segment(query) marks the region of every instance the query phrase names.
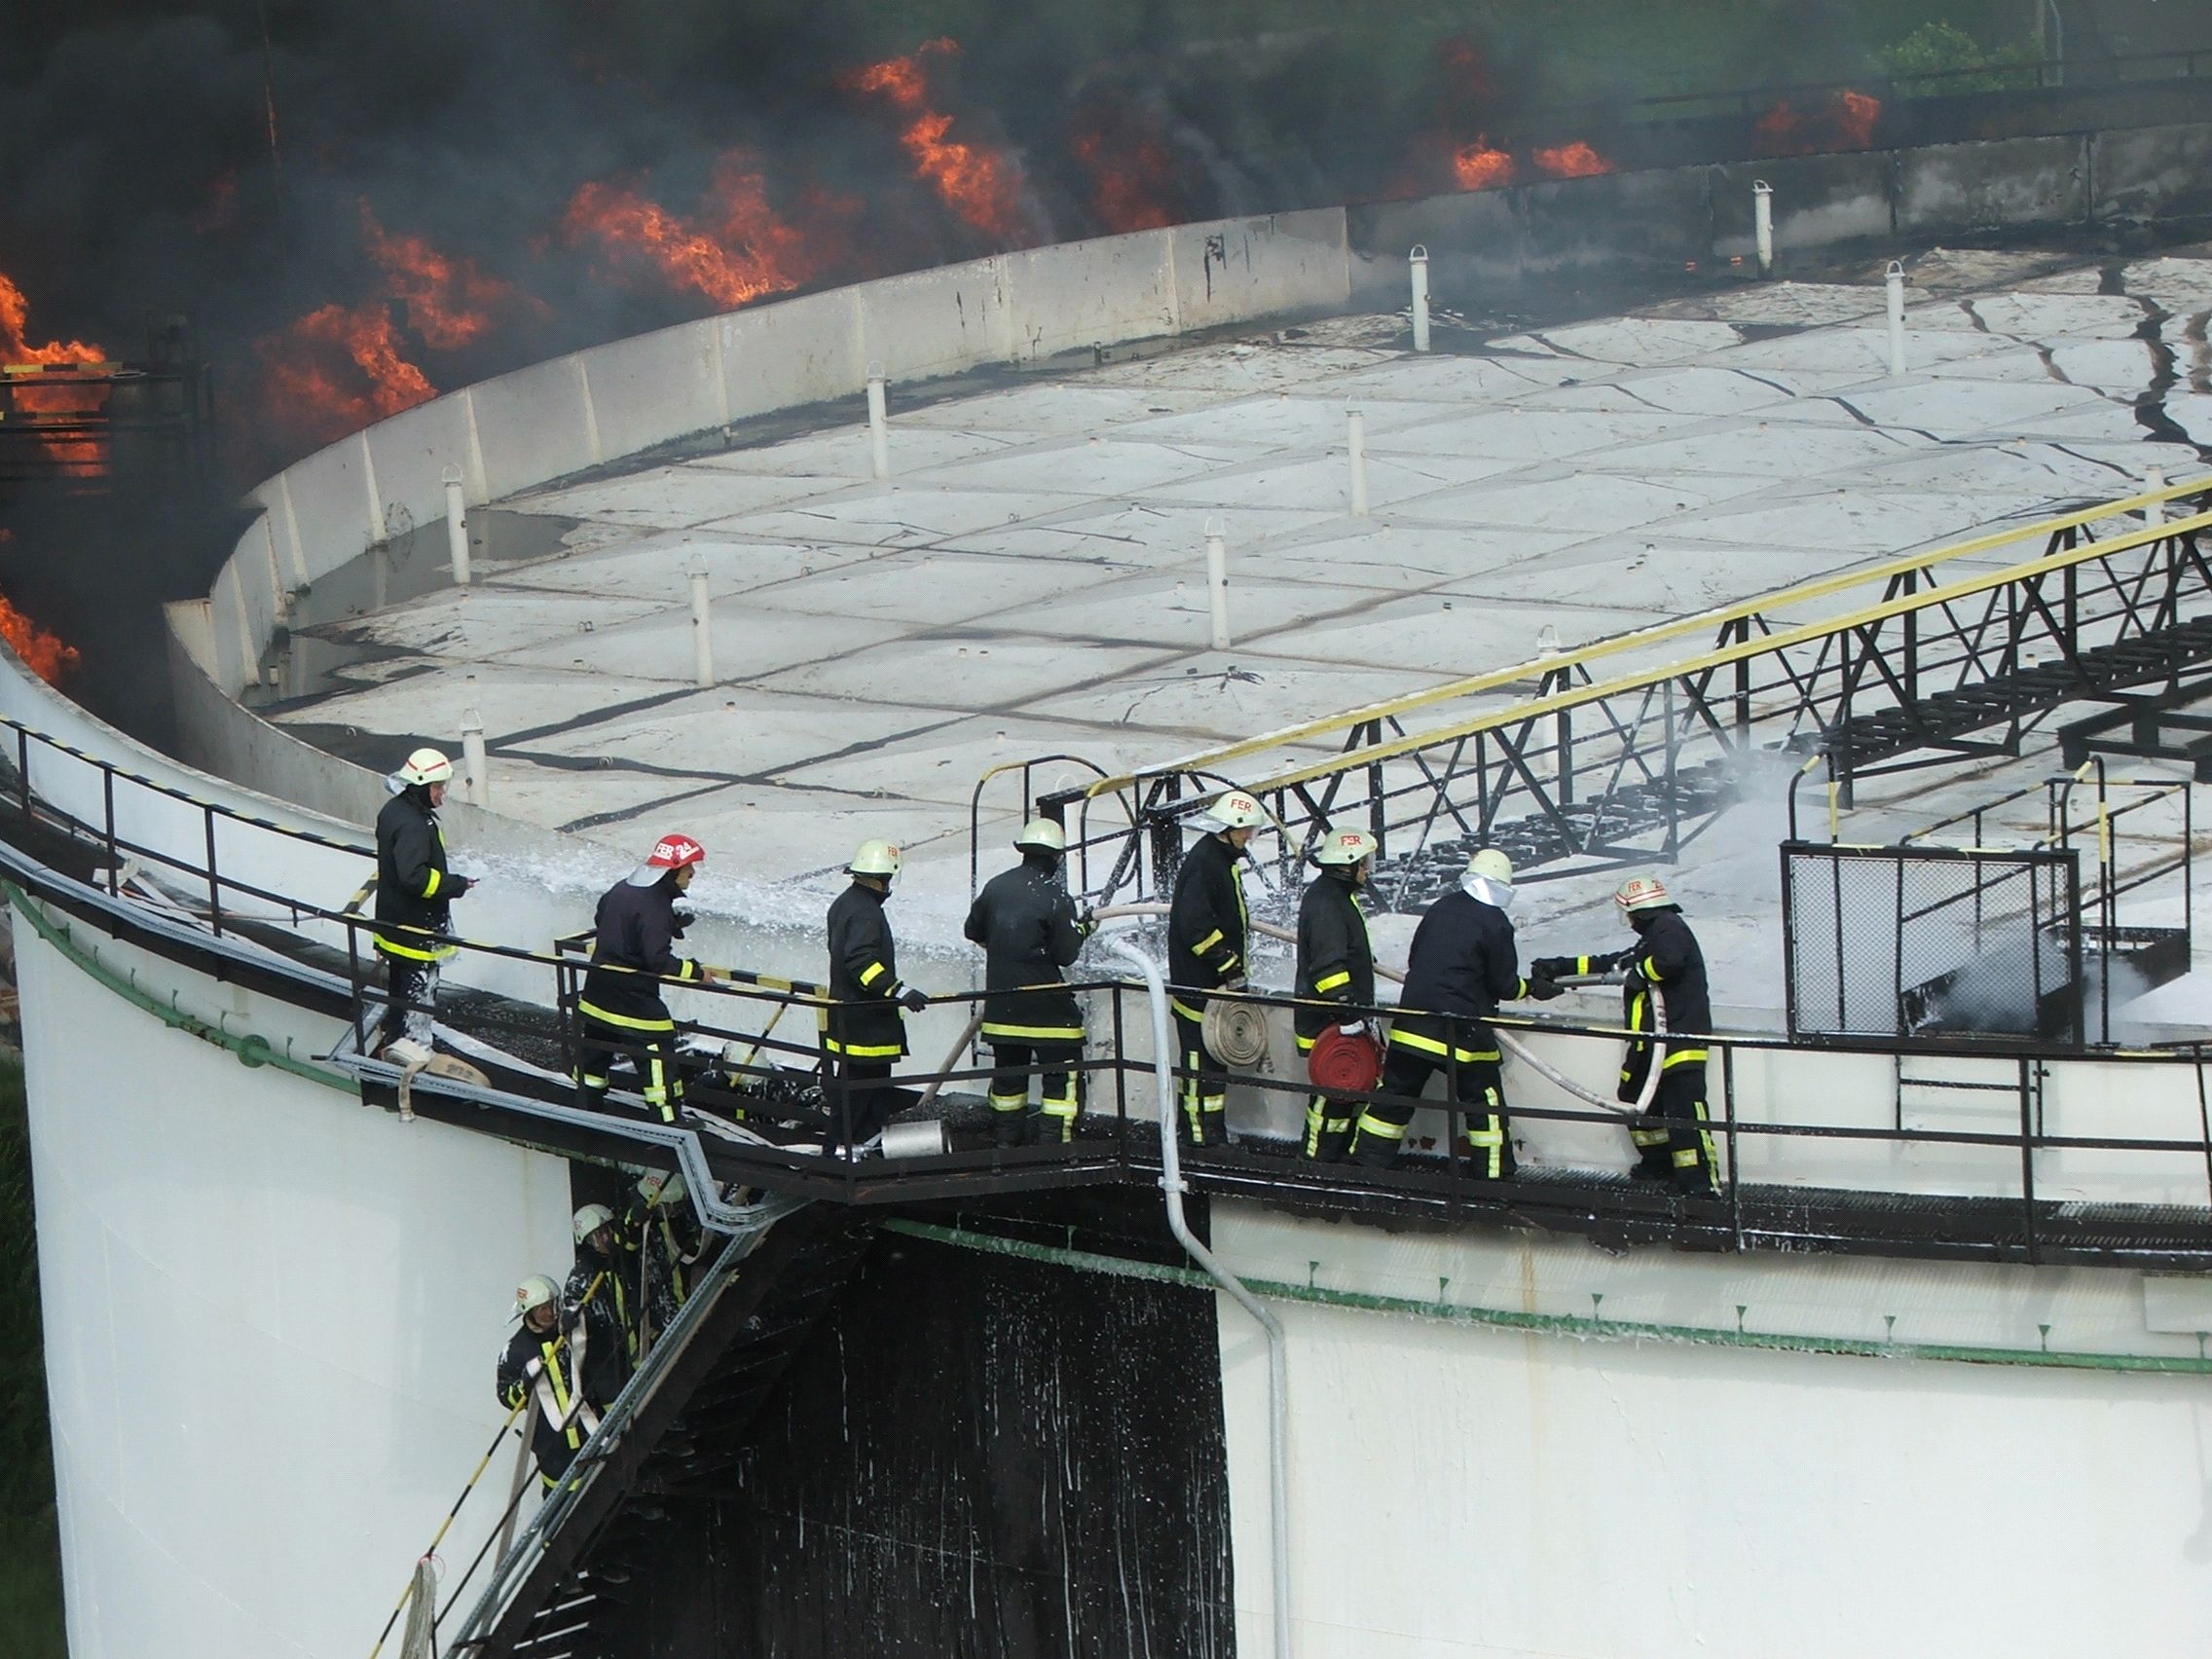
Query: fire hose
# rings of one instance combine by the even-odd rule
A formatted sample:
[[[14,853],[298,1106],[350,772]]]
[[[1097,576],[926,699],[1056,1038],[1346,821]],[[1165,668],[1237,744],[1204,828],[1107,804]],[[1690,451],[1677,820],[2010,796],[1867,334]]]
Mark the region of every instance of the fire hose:
[[[1508,1031],[1492,1027],[1503,1050],[1576,1099],[1619,1117],[1638,1117],[1647,1114],[1654,1100],[1663,1066],[1661,1053],[1668,1029],[1664,993],[1656,983],[1649,986],[1653,1016],[1654,1062],[1648,1067],[1637,1101],[1627,1104],[1599,1095],[1558,1071]],[[1159,916],[1167,913],[1167,905],[1150,903],[1108,907],[1095,912],[1099,920],[1127,916]],[[1252,922],[1252,930],[1267,937],[1295,943],[1294,932],[1264,922]],[[1598,976],[1575,976],[1557,981],[1571,988],[1588,989],[1612,982]],[[1377,964],[1376,973],[1402,985],[1406,976]]]

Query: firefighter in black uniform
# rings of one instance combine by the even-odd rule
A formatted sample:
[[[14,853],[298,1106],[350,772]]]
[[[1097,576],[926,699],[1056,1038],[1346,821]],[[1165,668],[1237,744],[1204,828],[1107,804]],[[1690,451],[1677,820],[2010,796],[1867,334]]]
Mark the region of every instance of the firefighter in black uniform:
[[[986,949],[986,992],[980,1035],[993,1051],[994,1067],[988,1097],[999,1146],[1028,1145],[1036,1138],[1037,1121],[1028,1111],[1030,1075],[1040,1074],[1040,1112],[1048,1141],[1072,1142],[1079,1110],[1084,1021],[1074,993],[1065,986],[1062,971],[1075,961],[1093,924],[1084,916],[1060,880],[1066,842],[1061,826],[1040,818],[1024,826],[1014,841],[1023,864],[995,877],[978,893],[965,921],[965,938]]]
[[[1506,913],[1512,899],[1512,865],[1503,852],[1486,848],[1474,854],[1459,887],[1434,902],[1416,930],[1399,1013],[1392,1021],[1382,1093],[1417,1099],[1434,1071],[1447,1070],[1465,1115],[1475,1177],[1495,1181],[1512,1180],[1516,1165],[1501,1085],[1501,1054],[1494,1033],[1483,1022],[1504,999],[1557,997],[1564,989],[1547,977],[1521,977],[1513,927]],[[1351,1154],[1361,1163],[1386,1167],[1399,1152],[1415,1108],[1409,1103],[1377,1101],[1362,1110]]]
[[[652,1172],[640,1177],[626,1216],[626,1233],[643,1258],[645,1327],[642,1347],[666,1330],[687,1299],[706,1246],[706,1235],[688,1198],[682,1174]]]
[[[1309,1054],[1316,1041],[1334,1023],[1349,1033],[1368,1028],[1364,1014],[1346,1021],[1315,1001],[1366,1008],[1375,1005],[1374,963],[1366,917],[1356,896],[1369,878],[1377,841],[1365,832],[1346,830],[1326,831],[1313,857],[1322,872],[1309,884],[1302,901],[1297,940],[1295,1033],[1299,1054]],[[1353,1099],[1315,1092],[1309,1101],[1304,1156],[1331,1161],[1344,1156],[1352,1135],[1357,1106]]]
[[[846,868],[853,882],[830,905],[827,920],[831,1006],[828,1011],[824,1046],[835,1072],[830,1103],[831,1151],[855,1157],[880,1136],[900,1093],[886,1082],[906,1051],[903,1013],[927,1008],[928,996],[899,979],[893,936],[883,906],[902,865],[898,847],[880,839],[864,842]]]
[[[598,1422],[598,1408],[579,1391],[579,1379],[589,1361],[589,1341],[583,1321],[563,1318],[559,1289],[549,1277],[534,1274],[518,1287],[516,1310],[523,1321],[508,1343],[498,1365],[497,1387],[503,1406],[527,1409],[534,1419],[533,1446],[543,1485],[549,1489],[561,1477]]]
[[[577,1005],[581,1027],[577,1079],[595,1106],[608,1088],[612,1055],[626,1051],[634,1056],[646,1107],[666,1123],[675,1123],[684,1090],[677,1066],[677,1023],[661,997],[660,979],[719,983],[721,974],[674,952],[688,914],[678,911],[677,901],[704,866],[704,847],[683,833],[662,836],[645,862],[603,896],[596,911],[593,954]]]
[[[1641,1159],[1632,1172],[1639,1180],[1671,1181],[1679,1192],[1707,1197],[1716,1193],[1716,1161],[1708,1124],[1705,1035],[1712,1025],[1709,980],[1699,942],[1662,883],[1654,877],[1638,876],[1624,883],[1614,895],[1617,907],[1638,936],[1636,944],[1614,953],[1539,959],[1530,972],[1554,976],[1624,973],[1624,1022],[1631,1033],[1655,1031],[1649,989],[1656,985],[1664,1001],[1669,1035],[1664,1044],[1660,1079],[1650,1105],[1634,1121],[1630,1132]],[[1641,1098],[1653,1059],[1653,1040],[1648,1036],[1630,1039],[1616,1096],[1630,1104]]]
[[[1176,874],[1168,925],[1168,976],[1182,1087],[1180,1131],[1189,1145],[1219,1145],[1226,1140],[1227,1068],[1204,1044],[1205,992],[1217,989],[1241,990],[1246,983],[1248,914],[1237,865],[1243,850],[1266,817],[1255,797],[1232,790],[1193,822],[1203,833],[1186,854]]]
[[[443,837],[435,816],[454,771],[450,759],[436,749],[421,748],[386,782],[392,796],[380,811],[376,828],[377,861],[374,947],[386,964],[387,992],[378,1045],[379,1055],[404,1065],[425,1065],[433,1056],[434,1006],[440,964],[456,950],[439,937],[450,929],[449,903],[466,893],[471,881],[448,870]]]
[[[577,1254],[564,1289],[562,1307],[565,1324],[584,1320],[590,1336],[583,1384],[585,1396],[600,1410],[611,1403],[627,1381],[639,1355],[637,1267],[608,1206],[589,1203],[576,1211],[572,1221]]]

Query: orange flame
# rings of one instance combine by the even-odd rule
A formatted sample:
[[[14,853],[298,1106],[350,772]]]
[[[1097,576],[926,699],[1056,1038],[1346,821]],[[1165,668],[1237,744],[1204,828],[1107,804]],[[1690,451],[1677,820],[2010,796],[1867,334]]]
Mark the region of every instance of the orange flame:
[[[1609,173],[1616,170],[1614,163],[1604,156],[1586,141],[1579,140],[1564,145],[1537,148],[1531,153],[1535,167],[1549,176],[1561,178],[1578,178]]]
[[[736,308],[796,287],[822,268],[823,254],[804,232],[780,218],[769,203],[764,179],[745,151],[731,151],[719,161],[704,202],[713,222],[696,224],[625,186],[594,181],[578,188],[564,217],[564,232],[571,241],[592,237],[612,250],[641,257],[676,288],[694,290],[725,308]],[[807,200],[825,217],[857,212],[859,203],[840,203],[817,191]]]
[[[440,350],[460,350],[480,340],[495,327],[496,314],[516,304],[519,295],[510,283],[485,275],[468,259],[455,260],[439,252],[421,235],[390,235],[380,225],[365,198],[359,203],[365,247],[394,299],[405,308],[407,321],[425,346]]]
[[[1882,111],[1881,101],[1873,96],[1846,89],[1825,109],[1809,114],[1797,110],[1787,100],[1779,102],[1754,124],[1754,135],[1768,155],[1787,156],[1869,147]]]
[[[436,390],[424,372],[403,354],[387,302],[374,300],[352,307],[328,304],[256,342],[255,350],[262,369],[265,410],[290,436],[316,447],[431,398]]]
[[[1071,148],[1092,177],[1092,207],[1103,227],[1116,234],[1159,228],[1174,224],[1186,216],[1178,210],[1173,159],[1168,147],[1155,135],[1137,129],[1134,118],[1123,111],[1095,110],[1083,120],[1071,139]]]
[[[34,364],[48,366],[109,361],[102,347],[78,340],[52,341],[36,347],[27,342],[28,304],[18,285],[0,273],[0,364],[13,365]]]
[[[1512,182],[1513,170],[1512,157],[1507,151],[1491,146],[1485,137],[1479,136],[1474,142],[1455,148],[1452,159],[1454,176],[1460,191],[1472,191],[1502,187]]]
[[[80,661],[80,652],[18,609],[4,597],[0,595],[0,635],[29,669],[50,683],[58,684],[64,675],[77,667]]]
[[[1012,159],[979,144],[947,138],[953,117],[930,109],[921,58],[931,55],[951,55],[960,50],[955,40],[943,38],[923,44],[914,54],[871,64],[838,77],[838,88],[879,97],[909,118],[900,139],[913,163],[916,175],[931,185],[945,205],[972,228],[1004,241],[1019,240],[1025,234],[1018,170]]]

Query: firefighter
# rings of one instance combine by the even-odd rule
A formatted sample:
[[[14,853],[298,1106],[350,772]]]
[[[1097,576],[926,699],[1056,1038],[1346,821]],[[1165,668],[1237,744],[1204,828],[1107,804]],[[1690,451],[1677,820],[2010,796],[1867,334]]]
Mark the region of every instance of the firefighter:
[[[1168,974],[1182,1080],[1180,1134],[1192,1146],[1221,1144],[1226,1138],[1227,1069],[1204,1045],[1205,992],[1217,989],[1240,992],[1246,984],[1248,913],[1237,864],[1266,816],[1255,797],[1232,790],[1193,822],[1201,836],[1186,854],[1176,874],[1168,925]]]
[[[1708,1127],[1705,1036],[1712,1024],[1709,983],[1702,949],[1660,879],[1642,874],[1623,883],[1613,898],[1619,912],[1638,937],[1633,946],[1611,953],[1541,959],[1531,964],[1531,973],[1550,976],[1622,973],[1624,977],[1624,1022],[1631,1033],[1654,1031],[1649,990],[1656,985],[1664,999],[1667,1028],[1659,1082],[1649,1106],[1634,1122],[1629,1132],[1641,1158],[1632,1172],[1637,1179],[1671,1182],[1680,1193],[1710,1197],[1717,1192],[1715,1150]],[[1641,1098],[1653,1058],[1653,1039],[1644,1035],[1630,1039],[1619,1080],[1616,1098],[1631,1103]]]
[[[579,1207],[572,1220],[577,1254],[563,1292],[562,1309],[566,1323],[584,1321],[589,1332],[589,1361],[583,1376],[584,1396],[600,1411],[610,1404],[626,1382],[639,1355],[638,1290],[632,1253],[608,1206],[595,1203]]]
[[[500,1402],[511,1409],[527,1405],[534,1419],[533,1445],[542,1484],[549,1490],[565,1472],[600,1419],[597,1411],[576,1385],[589,1357],[588,1328],[583,1321],[564,1319],[559,1289],[550,1277],[533,1274],[518,1286],[515,1311],[523,1321],[509,1341],[498,1365],[497,1382]]]
[[[433,1058],[434,1006],[441,962],[456,952],[441,937],[450,927],[450,903],[470,890],[470,880],[448,870],[443,835],[436,817],[454,770],[449,757],[426,746],[411,753],[402,766],[385,780],[392,797],[381,809],[376,826],[377,863],[374,947],[387,967],[387,996],[378,1048],[380,1056],[403,1065],[420,1066]]]
[[[601,898],[596,911],[593,954],[577,1004],[581,1029],[576,1078],[595,1106],[608,1088],[611,1056],[622,1051],[634,1055],[645,1103],[665,1123],[675,1123],[684,1090],[677,1064],[677,1023],[661,997],[661,978],[715,984],[723,978],[719,972],[674,952],[688,916],[676,903],[704,865],[704,847],[686,834],[673,833],[661,837],[646,860]]]
[[[1357,896],[1370,878],[1377,840],[1358,830],[1326,831],[1313,857],[1321,871],[1308,887],[1301,905],[1296,955],[1296,993],[1301,1000],[1294,1018],[1298,1052],[1306,1056],[1332,1024],[1349,1035],[1368,1032],[1365,1015],[1340,1015],[1315,1002],[1369,1008],[1375,1003],[1374,963],[1366,917]],[[1357,1105],[1352,1099],[1315,1092],[1309,1101],[1304,1156],[1330,1161],[1342,1158],[1351,1140]]]
[[[929,997],[900,980],[894,940],[883,907],[902,865],[898,847],[873,838],[862,844],[846,867],[852,883],[830,905],[827,920],[831,1006],[828,1011],[824,1046],[834,1071],[830,1150],[854,1157],[878,1140],[899,1094],[887,1084],[897,1060],[906,1053],[903,1014],[927,1008]]]
[[[664,1333],[686,1301],[706,1246],[706,1235],[688,1198],[682,1174],[649,1172],[639,1179],[627,1218],[627,1232],[641,1257],[647,1337]]]
[[[966,919],[964,936],[986,950],[986,992],[980,1035],[993,1051],[994,1067],[988,1097],[999,1146],[1020,1146],[1034,1141],[1040,1118],[1049,1142],[1072,1142],[1079,1107],[1084,1022],[1074,992],[1066,987],[1062,971],[1075,961],[1095,923],[1083,913],[1060,880],[1067,839],[1060,825],[1040,818],[1024,826],[1014,840],[1023,863],[994,877],[977,895]],[[1033,1073],[1041,1077],[1039,1114],[1029,1114],[1029,1079]]]
[[[1415,932],[1399,1012],[1392,1021],[1382,1092],[1405,1099],[1366,1105],[1356,1126],[1351,1156],[1359,1162],[1386,1167],[1400,1152],[1416,1100],[1434,1071],[1447,1070],[1455,1096],[1465,1112],[1475,1176],[1493,1181],[1512,1180],[1516,1168],[1501,1083],[1501,1051],[1485,1021],[1501,1001],[1529,997],[1549,1001],[1564,990],[1551,977],[1519,976],[1514,929],[1507,913],[1513,898],[1511,862],[1501,850],[1484,849],[1473,854],[1460,885],[1432,903]]]

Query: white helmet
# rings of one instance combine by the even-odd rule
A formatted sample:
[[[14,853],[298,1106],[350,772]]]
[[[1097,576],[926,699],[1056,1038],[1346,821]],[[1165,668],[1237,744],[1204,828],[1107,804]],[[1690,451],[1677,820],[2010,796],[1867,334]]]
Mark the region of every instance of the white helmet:
[[[1506,853],[1494,848],[1484,848],[1472,854],[1467,868],[1467,874],[1509,886],[1514,879],[1514,867]]]
[[[560,1289],[550,1277],[540,1274],[524,1278],[518,1285],[514,1312],[519,1317],[538,1307],[558,1302]]]
[[[846,868],[850,874],[896,878],[901,868],[901,855],[897,846],[884,840],[872,839],[861,844]]]
[[[664,1207],[681,1202],[686,1197],[687,1189],[681,1171],[664,1176],[657,1172],[648,1172],[638,1180],[637,1191],[649,1206]]]
[[[1623,883],[1614,896],[1615,903],[1623,912],[1629,914],[1672,905],[1674,902],[1661,881],[1656,877],[1639,875]]]
[[[608,1225],[613,1221],[612,1212],[607,1205],[595,1203],[580,1207],[573,1215],[574,1240],[580,1244],[602,1227]]]
[[[1256,798],[1240,791],[1230,791],[1217,797],[1202,815],[1194,821],[1198,829],[1209,833],[1263,827],[1268,821],[1267,814]]]
[[[454,770],[450,757],[434,748],[424,747],[412,752],[395,775],[405,786],[423,786],[451,781]]]
[[[1374,836],[1356,830],[1329,830],[1312,854],[1315,863],[1325,866],[1354,866],[1373,856],[1379,848]]]
[[[1031,849],[1064,854],[1067,845],[1065,830],[1059,824],[1045,818],[1038,818],[1025,824],[1014,838],[1013,844],[1018,849]]]

